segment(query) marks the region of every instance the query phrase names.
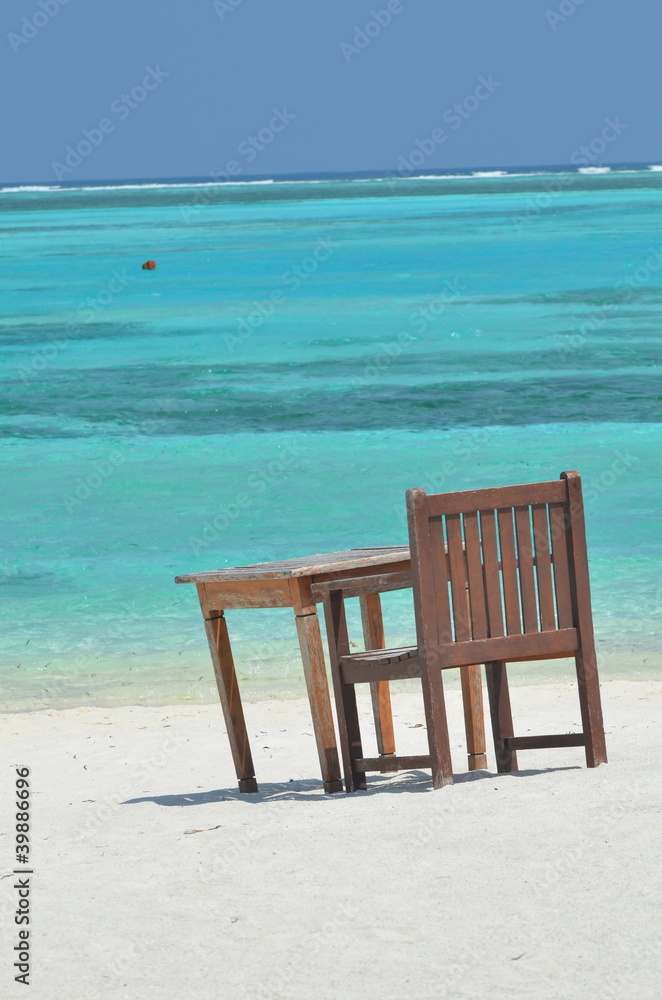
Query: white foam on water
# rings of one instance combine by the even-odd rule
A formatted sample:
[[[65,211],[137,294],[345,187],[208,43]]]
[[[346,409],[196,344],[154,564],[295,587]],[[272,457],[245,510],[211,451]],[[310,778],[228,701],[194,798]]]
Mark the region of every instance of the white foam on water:
[[[198,181],[194,182],[127,184],[111,185],[93,185],[67,188],[64,190],[79,191],[100,191],[123,190],[162,189],[174,189],[200,187],[219,187],[236,186],[259,185],[281,183],[294,183],[292,182],[281,182],[270,179],[265,180],[241,181]]]
[[[594,174],[606,174],[611,173],[611,167],[602,166],[598,167],[582,167],[577,170],[581,174],[585,174],[589,175]]]
[[[227,181],[207,181],[158,183],[154,182],[128,184],[102,185],[58,186],[20,186],[0,188],[0,193],[33,191],[32,192],[44,191],[71,192],[90,191],[108,191],[191,188],[260,185],[308,183],[323,183],[319,181],[302,182],[289,180],[283,181],[271,179],[259,179],[261,180]]]
[[[0,187],[0,193],[21,192],[26,191],[30,192],[47,191],[53,191],[62,190],[61,186],[31,185],[24,185],[20,186],[14,186]]]
[[[398,180],[408,182],[423,180],[437,180],[456,179],[465,180],[499,178],[506,177],[511,178],[549,176],[554,176],[558,173],[571,173],[567,170],[551,171],[532,170],[528,171],[514,171],[497,170],[493,171],[474,171],[470,173],[458,173],[423,175],[414,175],[405,177],[399,174],[392,174],[385,178],[378,178],[374,180]]]
[[[453,173],[449,174],[425,175],[418,175],[403,179],[411,181],[424,180],[466,179],[470,179],[470,175],[459,173]]]

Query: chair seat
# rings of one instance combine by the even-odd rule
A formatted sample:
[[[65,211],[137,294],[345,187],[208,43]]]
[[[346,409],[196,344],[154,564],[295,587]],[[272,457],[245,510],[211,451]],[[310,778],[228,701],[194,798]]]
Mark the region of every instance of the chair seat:
[[[374,681],[406,679],[420,676],[420,665],[417,646],[372,650],[356,654],[344,655],[340,661],[340,670],[344,683],[365,683]]]
[[[375,664],[385,664],[402,661],[417,656],[418,652],[418,646],[408,646],[386,649],[370,650],[355,654],[349,654],[341,657],[341,663],[346,664],[352,663],[357,665],[362,664],[370,665]]]

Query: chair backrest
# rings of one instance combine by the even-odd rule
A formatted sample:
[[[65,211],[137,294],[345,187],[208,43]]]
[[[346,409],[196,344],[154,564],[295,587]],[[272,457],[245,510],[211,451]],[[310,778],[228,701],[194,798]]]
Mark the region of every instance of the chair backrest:
[[[592,632],[589,583],[580,474],[575,472],[562,472],[560,480],[473,491],[427,495],[424,490],[408,490],[407,497],[413,580],[419,644],[429,649],[453,643],[579,628],[582,624]]]

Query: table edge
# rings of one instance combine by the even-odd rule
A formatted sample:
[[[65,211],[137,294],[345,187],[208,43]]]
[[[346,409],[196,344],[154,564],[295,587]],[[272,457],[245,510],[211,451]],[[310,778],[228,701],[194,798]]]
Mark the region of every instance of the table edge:
[[[391,548],[385,547],[373,555],[360,558],[351,558],[330,564],[324,564],[324,554],[310,557],[310,563],[304,566],[281,570],[269,570],[266,563],[264,570],[250,567],[238,567],[212,571],[203,571],[198,573],[179,575],[174,578],[175,584],[191,583],[236,582],[281,579],[291,579],[347,570],[378,567],[384,564],[390,564],[398,562],[407,562],[411,559],[409,546],[395,546]]]

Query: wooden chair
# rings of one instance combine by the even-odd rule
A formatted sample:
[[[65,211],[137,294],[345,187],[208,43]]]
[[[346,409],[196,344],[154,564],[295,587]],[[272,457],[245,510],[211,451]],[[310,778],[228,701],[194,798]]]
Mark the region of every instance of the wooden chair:
[[[578,472],[564,472],[557,481],[427,496],[422,488],[406,492],[418,646],[345,655],[332,664],[347,792],[366,787],[366,772],[431,767],[434,788],[454,782],[442,678],[443,669],[485,663],[498,772],[517,770],[516,750],[584,745],[589,768],[607,761],[593,632],[581,483]],[[518,737],[514,736],[506,669],[508,661],[534,660],[561,657],[575,657],[582,725],[582,733]],[[394,680],[421,677],[430,754],[410,757],[363,758],[354,685],[358,683]]]

